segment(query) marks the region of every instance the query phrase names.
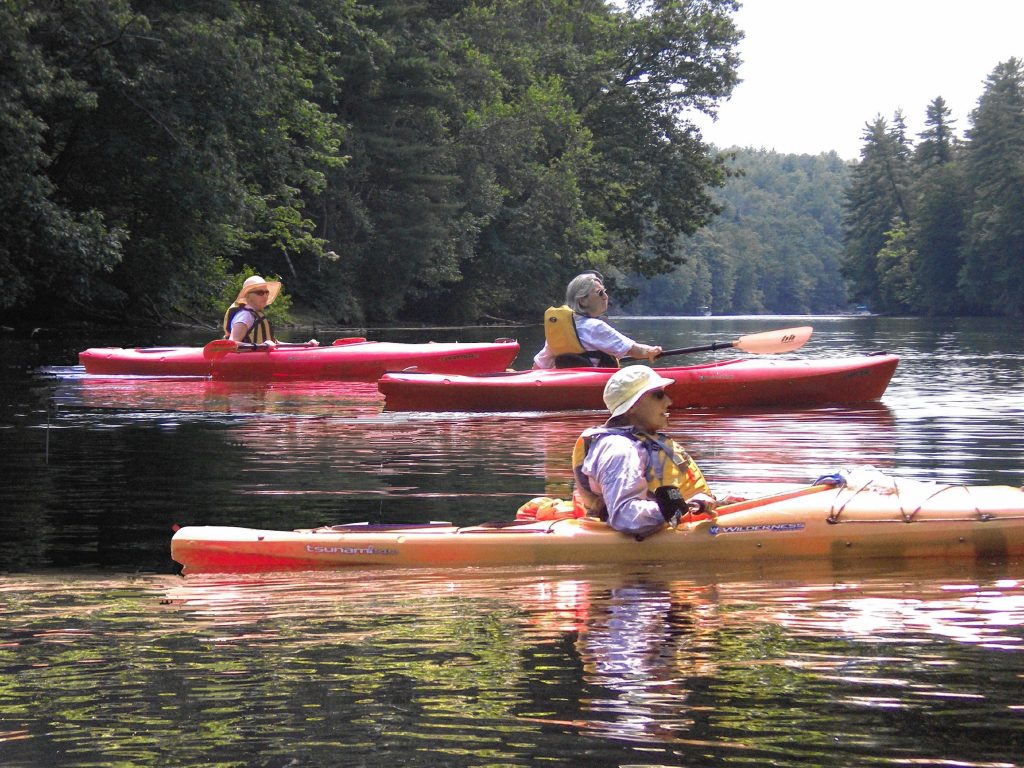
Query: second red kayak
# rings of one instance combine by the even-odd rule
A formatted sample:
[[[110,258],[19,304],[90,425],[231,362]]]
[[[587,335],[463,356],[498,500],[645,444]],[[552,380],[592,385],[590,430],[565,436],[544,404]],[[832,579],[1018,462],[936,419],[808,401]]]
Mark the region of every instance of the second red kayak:
[[[519,351],[519,344],[511,339],[485,343],[400,343],[367,341],[363,339],[340,339],[331,346],[285,346],[225,351],[204,355],[204,347],[128,348],[92,348],[79,353],[79,359],[88,374],[158,376],[212,376],[217,379],[236,380],[285,378],[290,379],[330,379],[374,382],[386,372],[412,368],[448,374],[472,374],[501,371],[508,367]]]
[[[667,388],[673,408],[708,407],[807,407],[878,400],[887,388],[899,361],[898,355],[878,354],[835,359],[790,360],[780,359],[734,359],[694,366],[657,368],[658,373],[676,382]],[[405,372],[383,375],[377,386],[385,397],[388,411],[542,411],[604,408],[602,397],[604,385],[616,369],[579,368],[555,370],[536,370],[468,376]]]

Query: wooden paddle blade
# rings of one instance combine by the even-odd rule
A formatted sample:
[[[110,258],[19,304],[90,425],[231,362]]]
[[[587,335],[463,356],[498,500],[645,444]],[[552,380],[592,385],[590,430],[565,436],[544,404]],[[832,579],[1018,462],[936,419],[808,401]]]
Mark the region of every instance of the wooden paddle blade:
[[[204,346],[203,355],[205,359],[213,359],[221,357],[230,352],[236,351],[240,343],[229,339],[218,339],[210,342]]]
[[[734,347],[746,352],[757,354],[769,354],[786,352],[796,350],[805,344],[812,334],[813,328],[809,326],[803,326],[770,331],[761,333],[745,335],[733,342]]]

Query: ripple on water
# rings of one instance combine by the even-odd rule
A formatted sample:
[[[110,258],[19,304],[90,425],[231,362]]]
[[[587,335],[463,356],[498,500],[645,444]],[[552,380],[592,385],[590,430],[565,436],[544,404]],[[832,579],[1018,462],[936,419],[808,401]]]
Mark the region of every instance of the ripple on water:
[[[972,764],[1007,762],[1020,736],[1024,574],[1019,568],[961,570],[928,566],[891,575],[798,568],[712,576],[667,567],[631,569],[533,569],[376,571],[248,577],[138,577],[69,575],[5,577],[0,586],[4,612],[0,659],[5,685],[0,695],[9,740],[0,742],[12,765],[33,765],[61,753],[61,765],[84,765],[117,759],[143,764],[269,764],[270,759],[321,765],[339,750],[368,766],[385,766],[412,754],[411,764],[529,764],[540,758],[566,761],[580,749],[594,750],[599,764],[639,763],[648,750],[670,764],[698,753],[715,762],[739,759],[797,766],[822,753],[840,765],[867,757]]]

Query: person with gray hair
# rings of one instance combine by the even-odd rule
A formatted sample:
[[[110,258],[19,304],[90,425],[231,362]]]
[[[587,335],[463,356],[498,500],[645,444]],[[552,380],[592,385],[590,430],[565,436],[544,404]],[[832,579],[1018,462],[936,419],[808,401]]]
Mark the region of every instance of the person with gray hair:
[[[565,304],[561,307],[550,307],[544,316],[545,345],[534,358],[534,368],[601,367],[618,367],[619,360],[625,356],[652,361],[661,354],[663,348],[637,342],[614,329],[600,317],[607,312],[609,300],[602,276],[599,272],[585,272],[574,277],[567,286]]]

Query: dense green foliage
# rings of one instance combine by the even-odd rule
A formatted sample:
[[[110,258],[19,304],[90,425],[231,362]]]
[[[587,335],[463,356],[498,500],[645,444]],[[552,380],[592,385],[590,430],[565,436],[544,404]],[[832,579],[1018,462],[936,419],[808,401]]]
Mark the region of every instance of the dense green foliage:
[[[153,0],[7,0],[0,13],[0,293],[0,311],[10,317],[29,315],[219,321],[225,297],[244,264],[282,276],[292,297],[342,322],[414,319],[429,322],[536,316],[578,270],[592,266],[653,276],[679,261],[678,236],[696,232],[718,209],[709,189],[724,182],[726,168],[686,117],[696,111],[711,113],[736,83],[736,2],[724,0],[453,0],[434,2],[331,0],[186,0],[170,4]]]
[[[898,112],[891,125],[881,117],[866,126],[860,162],[854,170],[844,210],[844,271],[856,296],[877,311],[939,315],[978,314],[1020,316],[1024,311],[1024,68],[1018,59],[999,64],[987,79],[984,91],[970,117],[971,124],[964,139],[958,138],[943,99],[937,98],[927,107],[926,126],[915,147],[906,135],[902,116]]]
[[[841,208],[849,174],[848,166],[834,153],[816,156],[783,154],[753,150],[732,150],[733,165],[738,171],[716,196],[724,211],[696,235],[678,240],[677,249],[685,261],[664,278],[627,282],[638,291],[636,297],[624,307],[624,312],[659,315],[687,315],[709,311],[715,314],[826,313],[847,308],[839,264],[842,249]]]
[[[14,0],[0,8],[0,47],[17,50],[16,66],[4,88],[4,114],[13,118],[0,135],[1,155],[19,162],[0,193],[2,303],[9,308],[88,315],[129,313],[161,318],[173,310],[207,312],[222,292],[225,265],[245,252],[318,254],[322,247],[304,210],[303,196],[323,188],[325,171],[337,165],[341,132],[335,121],[312,104],[314,75],[324,55],[319,28],[300,5],[286,1],[260,3],[261,13],[246,13],[228,2],[163,3],[140,0],[75,0],[61,4]]]

